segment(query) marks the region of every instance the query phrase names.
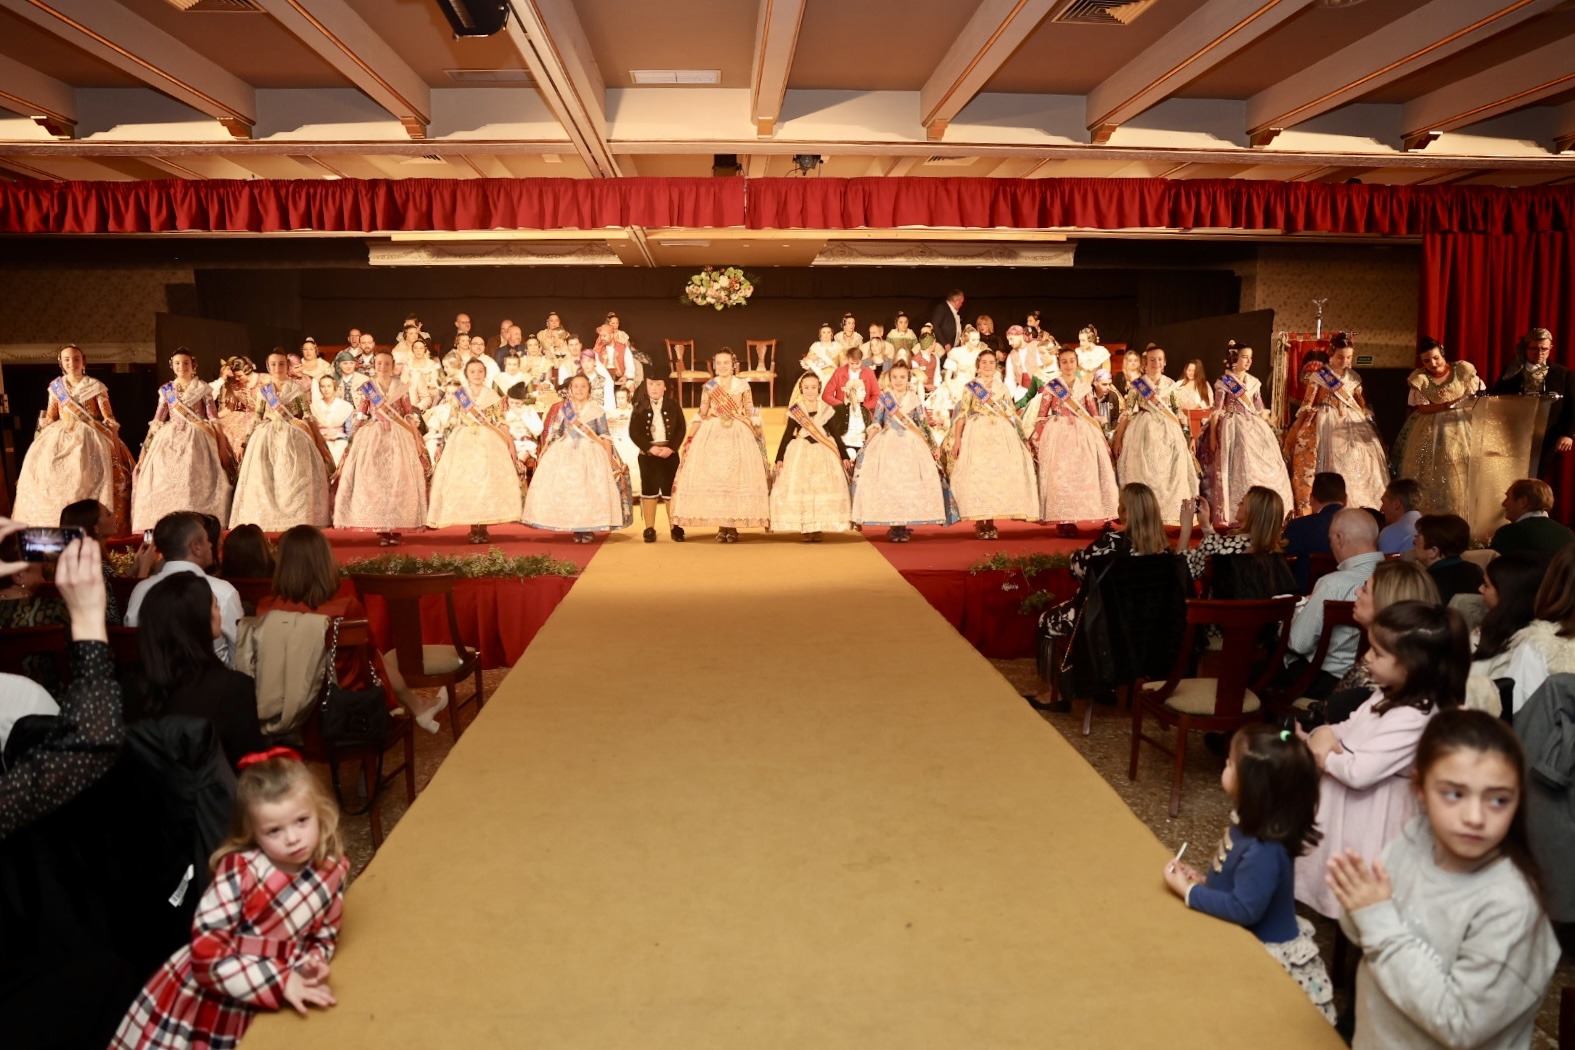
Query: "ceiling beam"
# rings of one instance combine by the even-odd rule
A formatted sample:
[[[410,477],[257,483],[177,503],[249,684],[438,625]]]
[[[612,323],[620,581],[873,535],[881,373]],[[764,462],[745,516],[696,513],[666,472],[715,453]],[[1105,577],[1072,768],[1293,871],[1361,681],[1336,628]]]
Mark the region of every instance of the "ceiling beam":
[[[69,139],[74,137],[77,118],[75,91],[72,86],[48,76],[0,53],[0,106],[30,118],[54,138]]]
[[[254,89],[227,70],[118,3],[107,3],[100,0],[0,0],[0,6],[157,90],[219,121],[235,138],[249,138],[256,118]]]
[[[920,120],[929,141],[941,141],[950,122],[984,87],[1011,55],[1053,8],[1066,5],[1066,0],[982,0],[967,24],[944,54],[941,66],[932,73],[920,90]]]
[[[1310,6],[1316,0],[1208,0],[1180,24],[1093,89],[1086,98],[1086,125],[1095,144],[1107,143],[1116,128],[1139,115]]]
[[[532,73],[539,92],[565,130],[587,168],[595,177],[618,177],[622,171],[608,143],[604,83],[571,0],[512,0],[513,19],[506,21],[506,33]]]
[[[256,0],[282,26],[380,106],[398,119],[411,139],[425,139],[432,112],[430,88],[422,77],[343,0]]]
[[[1555,109],[1555,125],[1553,145],[1553,152],[1558,153],[1575,152],[1575,102],[1569,102]]]
[[[1562,38],[1500,64],[1455,81],[1406,103],[1402,111],[1402,141],[1406,150],[1423,149],[1443,133],[1484,121],[1575,88],[1575,45]]]
[[[806,0],[761,0],[753,55],[751,81],[751,118],[755,124],[758,138],[771,138],[775,133],[775,126],[780,116],[796,47]]]
[[[1247,131],[1253,146],[1267,145],[1281,130],[1307,121],[1357,99],[1378,88],[1427,67],[1559,5],[1562,0],[1496,0],[1485,8],[1479,0],[1436,0],[1384,26],[1299,73],[1278,82],[1251,97],[1247,103]]]

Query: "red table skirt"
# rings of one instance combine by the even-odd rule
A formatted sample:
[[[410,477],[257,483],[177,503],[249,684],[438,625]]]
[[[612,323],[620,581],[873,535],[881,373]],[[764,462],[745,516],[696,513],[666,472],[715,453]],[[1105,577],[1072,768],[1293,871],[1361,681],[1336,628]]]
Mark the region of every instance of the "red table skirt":
[[[455,611],[462,643],[480,651],[483,668],[509,667],[515,663],[575,582],[575,577],[543,576],[524,579],[459,579],[454,586]],[[422,599],[422,634],[427,645],[451,642],[445,603],[440,595]],[[392,647],[388,609],[380,598],[370,598],[366,601],[370,630],[383,652]],[[346,579],[341,592],[353,594],[353,584]]]
[[[1002,584],[1008,582],[1008,573],[996,571],[971,574],[964,570],[901,569],[902,577],[975,648],[987,658],[1008,659],[1033,657],[1038,613],[1024,614],[1018,610],[1025,594],[1022,589],[1002,590]],[[1076,591],[1069,574],[1065,569],[1055,569],[1033,582],[1046,582],[1055,602],[1065,600]]]

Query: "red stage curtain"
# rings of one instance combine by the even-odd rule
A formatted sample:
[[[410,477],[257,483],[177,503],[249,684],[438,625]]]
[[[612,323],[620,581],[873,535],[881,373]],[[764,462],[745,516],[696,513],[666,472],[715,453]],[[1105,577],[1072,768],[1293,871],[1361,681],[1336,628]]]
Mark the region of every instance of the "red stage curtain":
[[[1407,187],[1232,180],[1052,179],[625,178],[613,179],[239,181],[57,182],[28,180],[0,183],[0,233],[98,233],[233,230],[260,232],[409,230],[594,229],[632,225],[655,226],[843,229],[898,226],[1272,229],[1402,235],[1448,232],[1513,233],[1575,230],[1575,188]]]
[[[611,180],[577,179],[379,180],[236,180],[116,182],[0,182],[0,233],[117,233],[226,230],[273,232],[300,230],[345,231],[408,230],[589,229],[630,226],[724,227],[744,225],[744,179],[631,178]]]
[[[1575,232],[1520,233],[1432,234],[1423,240],[1423,284],[1419,322],[1421,334],[1439,339],[1452,353],[1472,362],[1491,385],[1514,358],[1518,339],[1531,327],[1546,327],[1554,333],[1554,359],[1575,367]],[[1556,495],[1555,514],[1567,522],[1575,511],[1575,455],[1565,455],[1553,481]]]

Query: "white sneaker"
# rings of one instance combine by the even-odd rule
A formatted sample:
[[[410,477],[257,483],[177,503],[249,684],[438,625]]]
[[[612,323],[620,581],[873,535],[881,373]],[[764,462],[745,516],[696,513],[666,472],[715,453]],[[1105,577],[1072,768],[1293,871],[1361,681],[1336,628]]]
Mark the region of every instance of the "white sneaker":
[[[446,692],[441,693],[433,705],[421,713],[415,716],[415,723],[420,727],[430,733],[435,734],[440,731],[435,717],[448,707],[448,697]]]

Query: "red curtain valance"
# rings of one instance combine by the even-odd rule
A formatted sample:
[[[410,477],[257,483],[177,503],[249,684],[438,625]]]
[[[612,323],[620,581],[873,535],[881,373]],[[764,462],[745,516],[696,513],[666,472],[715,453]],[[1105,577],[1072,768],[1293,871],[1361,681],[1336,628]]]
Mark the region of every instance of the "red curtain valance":
[[[910,225],[1027,228],[1219,228],[1358,233],[1393,236],[1448,232],[1518,232],[1575,230],[1575,188],[1418,187],[1235,180],[908,178],[786,178],[749,181],[748,217],[751,228],[884,228]]]
[[[185,231],[323,231],[541,229],[595,229],[626,226],[848,229],[911,226],[1122,229],[1135,227],[1263,229],[1405,236],[1445,233],[1515,233],[1575,231],[1575,188],[1407,187],[1232,180],[884,178],[629,178],[605,180],[544,179],[69,182],[30,181],[0,182],[0,233],[131,233]]]
[[[744,188],[742,179],[672,178],[630,178],[613,180],[540,179],[410,180],[237,180],[114,182],[23,181],[0,183],[0,233],[131,233],[185,231],[353,231],[402,230],[587,229],[630,226],[726,227],[744,225]]]

